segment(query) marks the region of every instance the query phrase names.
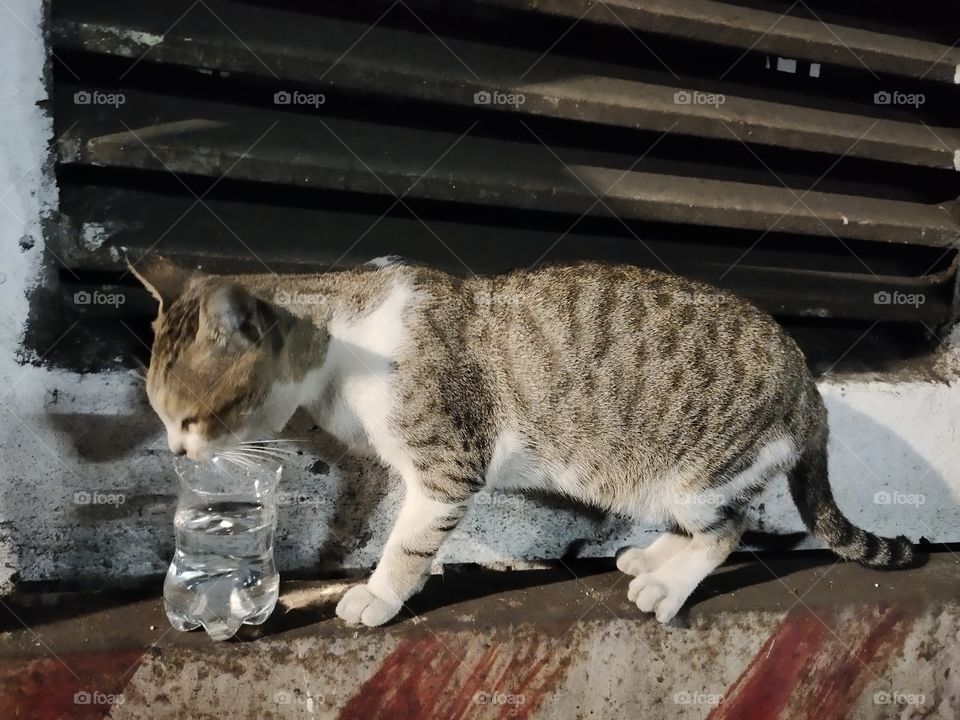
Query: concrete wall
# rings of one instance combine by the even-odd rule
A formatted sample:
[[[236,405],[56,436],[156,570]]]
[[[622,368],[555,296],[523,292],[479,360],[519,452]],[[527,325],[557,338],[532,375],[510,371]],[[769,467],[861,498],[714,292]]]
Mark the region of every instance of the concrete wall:
[[[44,250],[42,223],[57,207],[49,159],[52,125],[45,108],[44,53],[39,2],[7,0],[0,7],[0,248],[0,482],[0,583],[21,580],[101,580],[111,584],[164,570],[172,548],[170,525],[175,489],[162,428],[149,409],[136,373],[118,372],[87,376],[47,369],[20,348],[31,288],[41,281]],[[822,383],[830,410],[833,435],[831,471],[838,502],[854,520],[874,530],[943,542],[960,540],[960,457],[954,440],[960,414],[960,383],[886,382],[848,377]],[[369,566],[377,557],[399,498],[399,488],[378,468],[349,460],[342,451],[300,424],[292,432],[315,440],[289,469],[280,524],[279,559],[284,572]],[[606,555],[625,544],[649,542],[652,529],[513,496],[483,495],[443,552],[444,561],[510,565],[560,555],[573,541],[584,539],[583,555]],[[757,514],[767,530],[797,530],[801,524],[780,483],[763,500]],[[960,358],[950,352],[942,360],[956,363]],[[74,328],[58,341],[68,344]]]

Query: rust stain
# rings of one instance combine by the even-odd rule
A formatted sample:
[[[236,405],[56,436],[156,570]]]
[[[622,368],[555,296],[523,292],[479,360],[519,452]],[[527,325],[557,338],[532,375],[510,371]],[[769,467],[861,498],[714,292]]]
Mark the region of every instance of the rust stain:
[[[824,645],[830,623],[803,607],[793,607],[767,640],[725,696],[723,703],[715,707],[709,715],[707,720],[771,720],[779,716],[797,685],[810,671],[816,655]]]
[[[46,657],[20,661],[8,660],[0,661],[0,718],[28,718],[32,720],[88,720],[105,717],[146,653],[142,649],[111,652],[62,655],[61,659]]]
[[[573,649],[543,637],[522,636],[505,640],[483,640],[474,636],[465,642],[463,636],[449,636],[445,639],[433,636],[403,639],[340,712],[340,720],[398,720],[411,719],[461,720],[478,716],[506,718],[521,720],[528,718],[544,696],[555,688],[567,669]]]

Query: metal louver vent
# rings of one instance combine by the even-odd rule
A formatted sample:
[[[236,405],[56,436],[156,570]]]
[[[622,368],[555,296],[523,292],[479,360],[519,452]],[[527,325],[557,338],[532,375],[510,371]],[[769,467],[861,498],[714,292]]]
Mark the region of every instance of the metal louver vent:
[[[744,295],[786,320],[916,323],[933,332],[954,318],[957,260],[960,133],[957,111],[960,53],[946,29],[960,29],[960,12],[932,2],[912,3],[909,11],[877,10],[865,2],[819,3],[658,1],[508,0],[361,2],[339,9],[299,2],[264,3],[217,0],[131,3],[61,0],[53,3],[57,152],[63,222],[50,248],[60,261],[63,293],[131,284],[122,262],[151,250],[222,270],[330,269],[396,253],[462,273],[496,271],[562,259],[591,258],[630,262],[697,277]],[[128,304],[72,307],[89,321],[144,318],[150,306],[130,290]],[[116,347],[100,338],[90,358]]]

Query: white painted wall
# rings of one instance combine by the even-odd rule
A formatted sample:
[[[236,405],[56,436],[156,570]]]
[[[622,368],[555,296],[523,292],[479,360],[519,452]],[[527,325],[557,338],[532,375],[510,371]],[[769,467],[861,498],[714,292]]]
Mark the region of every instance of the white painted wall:
[[[172,546],[170,522],[175,489],[161,426],[149,412],[136,374],[119,372],[85,376],[24,364],[19,354],[30,289],[39,281],[44,247],[40,222],[56,208],[56,194],[48,165],[52,123],[39,104],[46,100],[40,2],[28,0],[5,0],[0,6],[0,227],[0,507],[0,586],[17,576],[25,580],[100,579],[106,584],[164,570]],[[960,541],[960,453],[955,442],[960,412],[960,384],[884,383],[847,378],[823,383],[833,430],[831,470],[838,502],[853,520],[871,529],[940,541]],[[329,475],[309,471],[315,459],[306,456],[289,468],[285,490],[296,499],[282,507],[278,552],[282,570],[315,568],[321,558],[348,567],[368,566],[375,561],[397,504],[400,489],[378,469],[339,458],[337,449],[324,450],[334,469]],[[571,510],[549,508],[515,496],[484,495],[443,551],[445,561],[508,564],[556,556],[577,538],[587,538],[584,555],[608,555],[626,543],[648,543],[651,531],[614,519],[597,523]],[[761,515],[768,530],[797,530],[802,527],[781,483],[770,490]],[[74,493],[123,494],[124,504],[77,504]],[[345,557],[331,561],[330,540],[345,546]],[[890,492],[892,504],[874,501],[877,492]]]

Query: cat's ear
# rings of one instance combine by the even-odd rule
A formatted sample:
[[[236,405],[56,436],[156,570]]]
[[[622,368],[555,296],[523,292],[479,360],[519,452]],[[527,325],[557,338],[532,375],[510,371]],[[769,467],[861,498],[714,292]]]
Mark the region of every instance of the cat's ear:
[[[233,282],[223,282],[216,285],[208,291],[202,302],[199,321],[198,337],[229,349],[243,349],[260,340],[265,331],[256,298],[241,286]]]
[[[194,274],[190,271],[180,268],[166,258],[153,255],[142,259],[135,265],[127,261],[128,269],[144,286],[160,304],[160,313],[170,306],[183,292],[188,282]]]

